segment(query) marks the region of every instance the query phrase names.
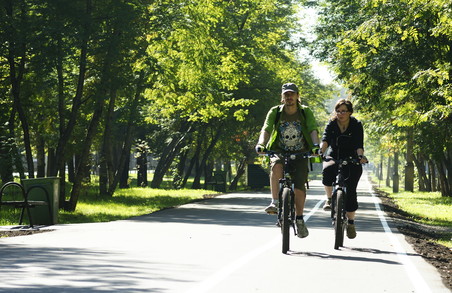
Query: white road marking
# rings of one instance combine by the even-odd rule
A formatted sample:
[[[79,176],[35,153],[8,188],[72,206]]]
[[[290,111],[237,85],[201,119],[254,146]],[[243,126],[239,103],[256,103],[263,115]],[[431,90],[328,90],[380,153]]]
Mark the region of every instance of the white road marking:
[[[379,218],[384,229],[386,234],[394,247],[396,251],[395,252],[399,258],[403,265],[409,278],[416,289],[416,292],[426,292],[424,293],[432,292],[422,276],[410,260],[406,252],[398,240],[392,232],[381,209],[380,204],[375,195],[371,187],[372,185],[368,181],[368,176],[363,176],[365,180],[369,187],[369,192],[372,196],[373,201],[377,211]]]
[[[264,245],[244,255],[240,258],[226,266],[221,269],[186,292],[187,293],[200,293],[207,292],[238,269],[246,264],[256,257],[273,247],[279,244],[281,241],[280,237],[278,237]],[[320,200],[308,214],[304,216],[304,220],[307,222],[312,215],[317,211],[324,200]]]

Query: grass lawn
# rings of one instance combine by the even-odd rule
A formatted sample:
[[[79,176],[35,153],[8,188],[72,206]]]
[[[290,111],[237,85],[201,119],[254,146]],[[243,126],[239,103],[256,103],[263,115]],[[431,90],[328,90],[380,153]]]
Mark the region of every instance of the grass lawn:
[[[118,189],[112,198],[101,198],[90,193],[90,196],[81,196],[76,208],[76,212],[67,212],[60,209],[59,216],[59,223],[79,223],[102,222],[125,219],[136,216],[148,214],[165,208],[178,206],[195,200],[204,198],[208,194],[217,194],[218,192],[207,190],[179,189],[180,190],[143,188],[136,187],[125,189]]]
[[[82,223],[105,222],[126,219],[131,217],[145,215],[163,209],[180,205],[204,198],[208,194],[214,194],[219,193],[214,191],[201,189],[197,190],[191,189],[156,189],[135,187],[126,189],[118,189],[112,198],[100,198],[92,195],[87,197],[81,197],[78,203],[75,212],[68,212],[60,210],[59,217],[60,223]]]
[[[171,184],[166,181],[162,184],[162,189],[155,189],[147,187],[134,187],[116,190],[113,197],[100,197],[98,194],[98,185],[97,178],[94,178],[92,183],[81,193],[74,212],[68,212],[63,210],[59,210],[59,224],[105,222],[126,219],[131,217],[143,215],[167,208],[181,205],[219,193],[212,190],[196,189],[170,189]],[[7,207],[0,208],[0,226],[18,225],[20,214],[20,210]],[[67,183],[66,194],[69,195],[71,186]],[[137,186],[133,177],[131,186]],[[27,216],[24,223],[28,224]]]

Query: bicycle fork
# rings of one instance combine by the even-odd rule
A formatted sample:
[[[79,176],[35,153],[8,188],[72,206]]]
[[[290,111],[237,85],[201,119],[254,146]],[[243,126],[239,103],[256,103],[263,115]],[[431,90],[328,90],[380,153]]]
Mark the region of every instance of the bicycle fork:
[[[291,193],[290,199],[291,199],[290,205],[291,209],[290,218],[291,225],[294,231],[294,235],[297,235],[298,233],[296,226],[296,221],[295,204],[295,197],[294,188],[294,184],[292,184]]]
[[[332,197],[331,200],[331,218],[333,227],[335,225],[336,215],[337,196],[337,192],[338,190],[342,190],[344,193],[345,195],[346,191],[346,188],[344,187],[335,187],[333,191]],[[341,211],[340,211],[342,214],[338,216],[342,217],[343,220],[344,218],[345,220],[346,216],[345,208]]]
[[[298,233],[296,226],[296,222],[295,203],[294,184],[292,184],[292,186],[290,194],[290,207],[289,222],[293,229],[295,235],[299,234]],[[283,189],[287,186],[283,178],[280,182],[279,187],[279,192],[278,197],[279,195],[278,212],[278,222],[280,227],[282,227],[282,222],[283,214],[282,216],[283,206],[283,201],[282,197]]]

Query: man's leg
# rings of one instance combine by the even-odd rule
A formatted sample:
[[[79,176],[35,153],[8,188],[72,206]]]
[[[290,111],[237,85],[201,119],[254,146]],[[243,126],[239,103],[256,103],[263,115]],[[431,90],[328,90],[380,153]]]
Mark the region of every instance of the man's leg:
[[[282,178],[283,174],[283,167],[281,163],[278,163],[274,164],[271,170],[271,174],[270,176],[271,178],[270,183],[272,198],[274,200],[278,200],[279,198],[279,180]]]
[[[268,214],[273,214],[277,213],[278,204],[279,196],[279,179],[282,178],[283,172],[283,168],[281,163],[276,163],[272,165],[270,176],[270,184],[271,190],[272,200],[269,206],[265,208],[265,212],[270,213]]]
[[[295,191],[295,203],[296,215],[299,216],[303,216],[303,214],[306,198],[306,192],[303,190],[302,190],[295,188],[294,193]]]
[[[295,195],[295,199],[296,221],[298,233],[297,236],[301,238],[306,238],[309,234],[309,232],[306,226],[303,218],[303,214],[306,198],[306,191],[297,188],[296,187],[294,191]]]

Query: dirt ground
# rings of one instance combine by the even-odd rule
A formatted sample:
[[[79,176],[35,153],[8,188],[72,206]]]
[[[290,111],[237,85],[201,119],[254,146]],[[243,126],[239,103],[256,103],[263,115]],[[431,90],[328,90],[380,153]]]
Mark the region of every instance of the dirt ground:
[[[450,238],[452,234],[452,227],[447,228],[441,227],[435,227],[419,224],[414,222],[409,215],[399,209],[392,199],[375,189],[376,193],[382,201],[382,205],[385,211],[395,222],[399,231],[405,235],[406,239],[413,247],[418,254],[422,255],[425,260],[437,268],[442,277],[444,283],[448,288],[452,290],[452,249],[446,247],[432,242],[433,239],[441,239],[447,232]],[[18,230],[14,231],[0,231],[0,237],[11,237],[51,231],[52,230]]]

